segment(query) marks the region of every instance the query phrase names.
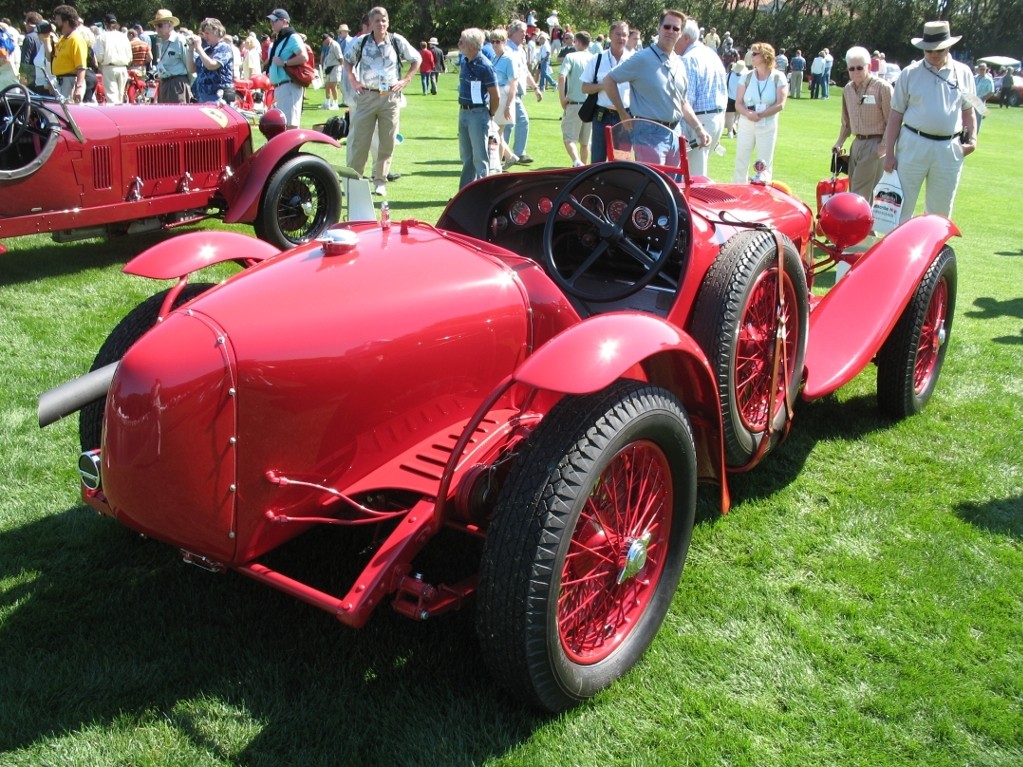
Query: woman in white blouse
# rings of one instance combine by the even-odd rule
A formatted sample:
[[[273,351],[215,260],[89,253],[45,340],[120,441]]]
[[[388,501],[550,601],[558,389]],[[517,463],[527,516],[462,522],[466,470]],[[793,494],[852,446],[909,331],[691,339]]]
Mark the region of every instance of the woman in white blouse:
[[[750,161],[754,160],[754,168],[761,161],[765,167],[761,170],[755,170],[754,178],[765,183],[770,180],[775,146],[777,137],[778,114],[784,107],[788,91],[786,76],[775,69],[775,54],[772,45],[760,42],[751,46],[753,68],[738,86],[736,97],[736,110],[739,115],[736,148],[736,160],[733,176],[733,183],[745,183],[748,179]]]

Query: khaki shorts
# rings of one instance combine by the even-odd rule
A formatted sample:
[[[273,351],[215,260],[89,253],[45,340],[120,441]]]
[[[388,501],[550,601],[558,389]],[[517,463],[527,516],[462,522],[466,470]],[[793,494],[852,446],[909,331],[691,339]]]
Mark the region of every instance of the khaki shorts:
[[[562,135],[564,141],[578,142],[583,145],[588,147],[591,141],[592,129],[592,123],[585,123],[579,117],[578,112],[582,104],[577,104],[569,103],[566,107],[562,120]]]

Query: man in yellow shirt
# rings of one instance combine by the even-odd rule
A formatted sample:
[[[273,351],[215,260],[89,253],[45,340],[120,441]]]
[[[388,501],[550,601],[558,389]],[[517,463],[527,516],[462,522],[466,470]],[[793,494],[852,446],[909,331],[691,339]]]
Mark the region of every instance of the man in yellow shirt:
[[[51,65],[52,72],[57,79],[61,94],[73,103],[81,103],[85,93],[86,85],[85,80],[88,50],[88,45],[79,31],[81,20],[76,9],[69,5],[58,5],[53,12],[55,26],[60,34],[53,47]]]

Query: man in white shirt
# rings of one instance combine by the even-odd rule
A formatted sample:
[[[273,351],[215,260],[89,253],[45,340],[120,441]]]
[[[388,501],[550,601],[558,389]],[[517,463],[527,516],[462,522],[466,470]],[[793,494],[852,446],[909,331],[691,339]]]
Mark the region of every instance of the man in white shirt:
[[[619,114],[610,98],[604,91],[602,83],[604,79],[613,68],[634,54],[626,47],[630,34],[629,24],[624,21],[616,21],[610,27],[609,36],[611,44],[608,50],[600,52],[588,62],[581,76],[581,90],[588,95],[597,92],[597,109],[592,123],[591,144],[591,161],[595,163],[606,161],[607,155],[605,128],[616,124],[628,115]],[[625,108],[630,107],[630,85],[627,81],[618,84],[619,95]]]
[[[530,164],[535,160],[526,153],[529,129],[529,119],[521,98],[526,93],[526,85],[533,86],[537,101],[541,101],[543,95],[528,68],[525,45],[526,23],[517,19],[508,26],[508,43],[506,47],[507,54],[515,59],[515,78],[518,84],[518,94],[515,100],[514,109],[515,114],[513,154],[517,156],[519,164]],[[504,136],[506,144],[510,141],[513,125],[507,125]]]
[[[132,52],[131,43],[127,35],[121,28],[113,14],[106,14],[104,21],[104,28],[92,49],[101,68],[104,89],[108,103],[119,104],[123,102],[128,73],[128,67],[132,62]]]

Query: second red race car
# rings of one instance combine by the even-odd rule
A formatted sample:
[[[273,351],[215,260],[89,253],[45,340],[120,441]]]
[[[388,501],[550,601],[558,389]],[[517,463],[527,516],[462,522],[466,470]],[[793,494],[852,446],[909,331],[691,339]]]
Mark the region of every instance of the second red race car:
[[[0,92],[0,238],[51,232],[57,241],[153,231],[216,217],[230,223],[252,223],[258,236],[282,250],[314,239],[340,218],[341,188],[337,172],[324,158],[306,151],[310,146],[339,147],[337,142],[316,131],[285,130],[284,116],[274,109],[263,114],[259,126],[268,141],[255,152],[250,128],[244,116],[232,107],[212,105],[150,105],[77,106],[32,95],[22,85],[12,85]]]

